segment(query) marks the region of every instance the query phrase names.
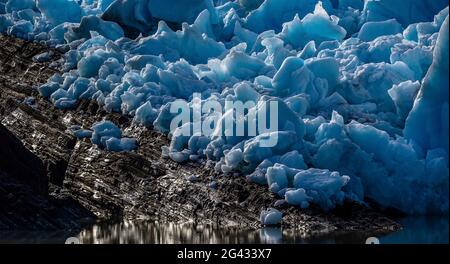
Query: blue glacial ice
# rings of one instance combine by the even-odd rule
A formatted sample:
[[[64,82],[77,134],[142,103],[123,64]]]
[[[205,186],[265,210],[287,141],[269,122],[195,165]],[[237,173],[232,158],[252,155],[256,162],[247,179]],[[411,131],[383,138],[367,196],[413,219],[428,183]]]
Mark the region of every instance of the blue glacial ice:
[[[49,22],[50,25],[56,26],[63,23],[68,22],[78,23],[81,19],[85,13],[78,3],[72,0],[37,0],[36,5],[38,9],[41,13],[45,20]]]
[[[136,139],[132,138],[122,137],[122,132],[119,127],[110,121],[103,121],[96,123],[91,127],[92,131],[91,137],[90,139],[92,143],[108,150],[117,152],[122,151],[128,151],[133,150],[137,148],[137,143]]]
[[[448,16],[440,30],[433,53],[433,62],[427,74],[423,80],[419,93],[415,99],[414,105],[407,118],[404,131],[405,138],[410,139],[417,143],[421,148],[426,150],[442,148],[448,153],[449,148],[448,137],[449,132],[448,113],[449,105],[448,101],[449,93],[448,85],[449,81],[448,71],[449,69],[449,62],[448,58],[449,54],[449,40],[448,31],[449,23]]]
[[[357,36],[360,40],[368,42],[373,40],[380,36],[393,35],[397,34],[402,33],[402,26],[398,23],[396,19],[391,19],[389,20],[372,22],[372,21],[364,23],[359,32]]]
[[[280,224],[282,220],[282,213],[276,209],[272,208],[268,208],[268,209],[261,212],[260,217],[260,221],[262,225],[267,226],[272,226]]]
[[[363,14],[364,21],[382,21],[393,18],[395,19],[405,27],[411,24],[419,22],[427,22],[432,20],[435,14],[436,14],[447,6],[449,1],[445,0],[423,1],[417,0],[367,0],[364,7]]]
[[[204,162],[224,175],[239,174],[256,183],[264,185],[282,201],[303,208],[314,206],[330,211],[348,199],[363,204],[372,201],[385,208],[393,208],[409,214],[448,214],[448,0],[235,0],[175,0],[83,0],[0,0],[0,32],[54,47],[65,52],[63,73],[55,75],[37,90],[59,109],[75,108],[80,100],[94,100],[107,111],[120,113],[132,117],[134,126],[144,126],[168,135],[172,143],[162,149],[163,155],[179,162]],[[125,151],[137,148],[137,140],[122,137],[121,129],[106,120],[88,129],[72,128],[72,133],[80,138],[90,138],[93,144],[111,151]],[[258,125],[271,109],[270,102],[276,102],[278,112],[272,119],[276,124],[277,130],[237,134],[239,123],[248,131],[255,120]],[[172,121],[180,117],[170,109],[179,106],[181,101],[188,118],[200,107],[205,108],[195,120],[189,120],[178,127],[171,127]],[[263,225],[279,224],[283,215],[272,208],[260,214]],[[249,108],[240,115],[224,110],[228,101],[250,103]],[[190,133],[200,124],[210,124],[210,134]],[[268,148],[264,143],[274,138],[278,140]]]
[[[317,1],[315,0],[295,1],[287,0],[266,0],[255,10],[251,11],[245,19],[246,26],[251,30],[257,33],[260,33],[267,30],[271,30],[280,31],[283,23],[290,21],[297,15],[303,17],[312,12],[315,8]],[[331,10],[331,4],[328,0],[322,1],[322,2],[326,10]]]
[[[91,142],[101,148],[110,151],[120,152],[123,151],[131,151],[137,149],[137,140],[134,138],[122,137],[122,132],[119,127],[110,121],[105,120],[100,122],[94,123],[90,129],[85,129],[78,125],[74,125],[68,128],[69,132],[79,139],[90,139]]]

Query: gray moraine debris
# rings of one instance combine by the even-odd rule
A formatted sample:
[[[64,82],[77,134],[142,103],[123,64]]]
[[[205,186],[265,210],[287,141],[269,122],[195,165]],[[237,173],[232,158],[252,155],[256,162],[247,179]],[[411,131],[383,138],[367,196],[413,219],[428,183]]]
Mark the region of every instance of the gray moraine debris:
[[[268,193],[267,188],[247,181],[245,177],[228,176],[224,177],[207,168],[204,163],[194,163],[178,164],[162,157],[161,147],[169,143],[166,136],[148,129],[132,126],[130,118],[105,111],[94,102],[82,101],[74,110],[59,110],[37,93],[36,88],[59,70],[61,63],[61,53],[38,44],[0,35],[0,230],[24,229],[29,230],[41,230],[80,229],[96,220],[144,220],[164,222],[191,222],[246,229],[256,229],[260,227],[259,214],[263,208],[274,207],[278,197]],[[283,213],[282,227],[286,229],[292,229],[306,237],[335,234],[355,233],[373,236],[398,230],[401,226],[378,211],[347,202],[328,214],[314,208],[304,210],[285,205],[276,207]],[[118,153],[101,150],[87,139],[78,140],[67,129],[75,124],[86,128],[105,118],[112,121],[121,127],[125,135],[139,139],[139,147],[136,151]],[[35,56],[45,52],[53,55],[48,62],[33,60]],[[197,177],[196,181],[187,180],[193,175]],[[210,188],[213,181],[215,188]]]

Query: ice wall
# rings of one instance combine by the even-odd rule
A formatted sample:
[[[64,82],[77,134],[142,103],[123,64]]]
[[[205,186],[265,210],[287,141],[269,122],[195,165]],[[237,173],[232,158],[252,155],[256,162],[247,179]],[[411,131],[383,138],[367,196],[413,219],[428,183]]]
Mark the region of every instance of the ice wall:
[[[449,20],[448,15],[439,32],[435,47],[433,54],[433,62],[424,79],[419,93],[414,101],[414,105],[406,120],[406,124],[404,130],[405,138],[415,141],[425,151],[442,148],[448,153],[449,147],[448,137],[449,135],[449,76]]]

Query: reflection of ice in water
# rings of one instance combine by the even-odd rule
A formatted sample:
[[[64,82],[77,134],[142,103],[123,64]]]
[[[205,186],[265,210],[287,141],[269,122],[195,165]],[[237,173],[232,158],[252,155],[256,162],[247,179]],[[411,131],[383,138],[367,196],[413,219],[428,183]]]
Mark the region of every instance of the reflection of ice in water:
[[[260,230],[260,234],[261,238],[264,242],[268,244],[272,244],[281,243],[282,241],[283,236],[281,228],[273,227],[265,227]]]

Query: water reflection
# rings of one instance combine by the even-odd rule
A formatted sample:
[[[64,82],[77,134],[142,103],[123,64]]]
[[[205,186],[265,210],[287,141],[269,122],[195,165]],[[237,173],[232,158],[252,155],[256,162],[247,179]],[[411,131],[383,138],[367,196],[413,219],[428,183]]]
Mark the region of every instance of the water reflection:
[[[330,234],[313,238],[305,238],[304,234],[298,231],[294,230],[269,227],[258,230],[244,230],[229,228],[221,228],[216,226],[187,224],[165,224],[140,222],[142,223],[125,222],[117,224],[108,224],[96,225],[81,232],[78,237],[82,243],[89,244],[112,244],[181,244],[185,243],[194,244],[245,244],[249,243],[264,244],[296,243],[298,244],[309,243],[318,244],[329,243],[333,244],[354,243],[360,244],[365,243],[366,239],[375,234],[356,233]],[[429,218],[423,217],[409,217],[398,221],[405,227],[400,231],[390,234],[379,238],[381,243],[448,243],[448,217]]]
[[[305,238],[305,234],[297,230],[268,227],[257,230],[245,230],[233,228],[221,228],[216,226],[188,224],[168,224],[141,222],[140,223],[126,222],[114,224],[100,224],[84,230],[77,236],[83,244],[181,244],[185,243],[192,244],[269,244],[292,243],[300,244],[312,243],[316,244],[325,243],[363,243],[367,237],[367,234],[356,233],[336,234],[312,238]]]
[[[0,243],[44,243],[61,244],[65,242],[68,237],[78,237],[83,244],[182,244],[186,243],[193,244],[246,244],[253,243],[260,244],[289,243],[304,244],[308,243],[317,244],[329,243],[334,244],[354,243],[361,244],[369,237],[377,235],[373,234],[357,233],[330,234],[313,238],[305,238],[305,234],[297,230],[268,227],[257,230],[245,230],[233,228],[223,228],[216,226],[188,224],[169,224],[142,222],[126,222],[119,223],[103,223],[94,225],[81,231],[72,230],[64,231],[16,231],[12,230],[0,231]],[[379,238],[382,244],[389,243],[448,243],[449,237],[448,216],[435,218],[425,217],[409,217],[398,221],[405,227],[400,231]]]
[[[380,242],[386,244],[398,243],[419,244],[437,244],[435,243],[444,244],[449,244],[449,221],[448,217],[409,217],[398,221],[405,227],[400,231],[386,236],[380,239]]]
[[[230,228],[222,228],[206,225],[184,224],[165,224],[140,222],[142,223],[124,222],[116,224],[102,224],[94,226],[81,232],[78,237],[82,243],[87,244],[180,244],[189,243],[193,244],[202,243],[209,243],[213,244],[222,243],[238,243],[242,244],[249,243],[279,243],[282,237],[282,233],[281,229],[274,228],[262,229],[258,231],[248,230],[241,230]]]
[[[53,231],[45,230],[47,231],[36,231],[14,230],[0,230],[0,244],[64,244],[68,237],[76,236],[78,232],[73,230]]]
[[[266,243],[271,244],[277,244],[282,242],[283,234],[281,228],[269,227],[267,227],[260,230],[260,237],[264,239],[262,240]]]

